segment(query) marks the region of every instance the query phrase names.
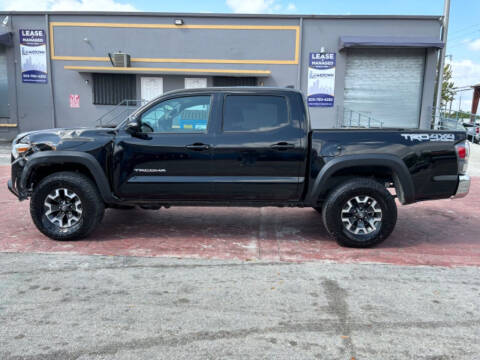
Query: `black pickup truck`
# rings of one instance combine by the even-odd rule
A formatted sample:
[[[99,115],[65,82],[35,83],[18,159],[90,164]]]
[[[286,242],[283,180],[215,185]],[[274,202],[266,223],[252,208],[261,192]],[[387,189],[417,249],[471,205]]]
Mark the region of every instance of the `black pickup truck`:
[[[424,200],[466,196],[471,181],[466,172],[469,151],[465,132],[394,129],[348,129],[312,130],[303,96],[296,89],[256,88],[210,88],[173,91],[152,101],[139,109],[118,126],[110,128],[56,129],[20,134],[12,143],[12,177],[8,184],[9,189],[21,200],[29,198],[32,219],[39,230],[52,239],[61,240],[77,239],[89,235],[100,222],[106,207],[156,209],[173,206],[252,206],[311,207],[320,212],[327,232],[343,246],[365,247],[377,244],[389,236],[397,221],[396,197],[402,205]]]

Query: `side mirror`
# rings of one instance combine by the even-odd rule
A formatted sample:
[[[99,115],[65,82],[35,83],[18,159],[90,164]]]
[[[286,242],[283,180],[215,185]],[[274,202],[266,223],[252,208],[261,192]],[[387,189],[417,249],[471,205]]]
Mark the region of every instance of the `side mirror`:
[[[135,118],[133,118],[127,123],[126,128],[125,128],[127,132],[133,135],[134,135],[140,132],[141,131],[141,127],[137,119]]]
[[[152,138],[147,134],[143,132],[142,131],[142,127],[139,121],[135,118],[134,118],[128,123],[127,124],[125,130],[129,133],[134,137],[146,140],[150,140]]]

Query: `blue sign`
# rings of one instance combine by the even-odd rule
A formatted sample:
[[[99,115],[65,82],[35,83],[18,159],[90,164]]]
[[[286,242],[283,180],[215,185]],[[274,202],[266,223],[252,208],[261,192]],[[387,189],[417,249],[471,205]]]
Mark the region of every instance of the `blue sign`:
[[[20,41],[21,67],[22,78],[22,82],[27,83],[47,83],[47,69],[46,46],[46,36],[44,30],[19,29]]]
[[[336,61],[336,53],[330,53],[312,52],[309,56],[308,81],[307,102],[309,107],[332,107],[334,103],[335,75]]]

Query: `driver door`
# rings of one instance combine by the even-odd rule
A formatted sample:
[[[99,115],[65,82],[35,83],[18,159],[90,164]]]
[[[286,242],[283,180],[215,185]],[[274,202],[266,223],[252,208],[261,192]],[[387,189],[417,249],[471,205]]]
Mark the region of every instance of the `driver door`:
[[[209,125],[214,115],[212,111],[213,95],[209,94],[186,95],[160,99],[147,108],[136,117],[141,126],[141,133],[133,135],[122,129],[116,139],[114,150],[113,175],[115,192],[120,198],[136,200],[204,200],[209,198],[213,191],[213,185],[211,181],[212,171],[212,145],[213,141]]]

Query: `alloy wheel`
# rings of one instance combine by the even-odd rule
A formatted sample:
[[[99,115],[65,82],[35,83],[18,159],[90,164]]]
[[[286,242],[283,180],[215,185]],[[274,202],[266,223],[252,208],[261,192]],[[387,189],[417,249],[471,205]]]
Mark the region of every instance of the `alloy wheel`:
[[[382,211],[377,201],[373,198],[369,196],[355,196],[346,202],[341,211],[341,218],[344,228],[348,231],[356,235],[360,235],[369,234],[377,230],[381,226],[382,216]]]
[[[45,215],[51,223],[63,229],[72,227],[78,224],[82,215],[82,203],[78,195],[74,192],[65,188],[57,188],[50,192],[45,199],[44,203],[45,211]]]

